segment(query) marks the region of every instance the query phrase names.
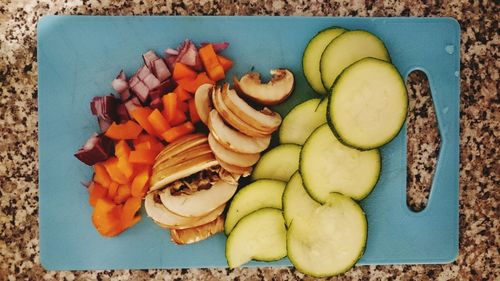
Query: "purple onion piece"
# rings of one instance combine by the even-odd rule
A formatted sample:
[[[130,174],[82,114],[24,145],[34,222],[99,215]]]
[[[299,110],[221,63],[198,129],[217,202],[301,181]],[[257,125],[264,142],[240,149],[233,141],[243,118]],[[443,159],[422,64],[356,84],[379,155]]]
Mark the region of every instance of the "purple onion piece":
[[[92,114],[98,116],[98,117],[108,121],[114,120],[118,120],[116,112],[116,107],[119,101],[111,94],[106,96],[94,97],[91,102],[90,106]]]
[[[131,114],[136,108],[141,107],[141,104],[138,98],[137,97],[133,97],[133,98],[124,103],[124,105],[130,117],[131,116],[133,115]]]
[[[165,54],[170,55],[172,55],[177,56],[179,53],[179,51],[171,48],[167,48],[165,51]]]
[[[153,66],[152,62],[158,59],[160,59],[159,58],[153,50],[149,50],[149,51],[145,53],[142,55],[144,62],[145,65],[151,70]]]
[[[138,69],[136,75],[141,81],[145,80],[143,79],[148,76],[151,72],[147,66],[145,65]]]
[[[162,82],[168,79],[171,75],[171,73],[168,68],[164,60],[160,58],[154,61],[153,62],[153,72],[158,79],[158,80]]]
[[[99,126],[101,132],[105,132],[109,127],[112,123],[112,121],[110,120],[108,120],[98,117],[97,118]]]
[[[132,88],[132,92],[138,97],[141,102],[141,103],[146,104],[150,89],[141,81],[140,81],[133,87]]]
[[[99,134],[94,133],[87,141],[74,155],[77,158],[82,162],[90,166],[95,164],[106,160],[114,154],[114,148],[113,141],[107,137],[103,134],[97,135]]]
[[[123,103],[119,103],[116,109],[116,110],[119,120],[120,123],[124,121],[130,120],[130,117],[126,108],[124,104]]]
[[[163,104],[161,98],[155,98],[155,100],[154,98],[150,104],[150,107],[154,109],[163,110]]]
[[[162,83],[151,73],[143,79],[143,83],[149,88],[147,89],[153,89],[159,86]]]

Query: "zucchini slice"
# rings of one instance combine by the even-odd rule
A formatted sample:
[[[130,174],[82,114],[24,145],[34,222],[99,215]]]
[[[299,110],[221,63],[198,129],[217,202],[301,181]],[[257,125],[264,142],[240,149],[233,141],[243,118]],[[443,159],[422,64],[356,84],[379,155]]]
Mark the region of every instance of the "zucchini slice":
[[[282,209],[282,198],[285,187],[285,182],[274,180],[260,179],[240,189],[233,198],[227,213],[225,221],[225,232],[228,236],[239,220],[250,213],[259,209],[267,207]]]
[[[304,76],[311,87],[318,93],[323,95],[327,95],[329,89],[325,89],[321,80],[320,66],[320,62],[321,56],[324,50],[329,43],[334,39],[341,34],[345,32],[345,29],[340,28],[336,27],[331,27],[321,31],[314,36],[309,42],[304,51],[303,56],[302,64]]]
[[[287,182],[294,172],[297,171],[299,164],[299,158],[301,146],[294,144],[282,144],[272,149],[264,154],[257,163],[252,174],[252,180],[263,179],[271,179],[283,181]]]
[[[319,203],[312,199],[309,195],[305,190],[302,183],[302,178],[298,170],[291,178],[287,184],[284,191],[283,196],[283,213],[287,227],[290,226],[291,222],[309,218],[320,205]]]
[[[405,84],[395,66],[384,61],[372,58],[365,58],[349,66],[336,81],[329,99],[327,118],[333,131],[343,143],[361,150],[367,150],[379,147],[391,141],[398,133],[402,127],[406,118],[408,109],[408,97]]]
[[[377,149],[366,151],[362,151],[346,146],[339,141],[332,132],[326,123],[314,131],[303,146],[300,157],[300,170],[305,188],[312,198],[319,202],[324,203],[330,193],[337,192],[353,198],[357,200],[361,200],[369,194],[376,184],[380,175],[381,163],[380,153]]]
[[[278,260],[286,256],[286,229],[281,210],[270,208],[263,208],[252,213],[242,218],[234,228],[228,237],[226,243],[226,257],[230,268],[234,268],[243,265],[252,259],[262,261],[271,261]]]
[[[279,137],[280,143],[291,143],[301,145],[303,145],[306,140],[315,129],[326,122],[326,111],[328,98],[322,100],[318,99],[310,99],[296,106],[287,114],[282,123],[279,132]]]
[[[363,254],[367,238],[367,220],[361,207],[354,201],[350,198],[337,193],[333,193],[329,195],[326,203],[316,209],[313,215],[306,220],[293,220],[287,232],[287,247],[288,257],[297,270],[309,275],[316,277],[323,277],[336,275],[345,272],[355,265],[355,264]]]
[[[328,44],[321,56],[320,65],[321,79],[323,84],[326,89],[330,89],[338,75],[346,68],[353,63],[361,59],[368,57],[372,57],[387,61],[390,61],[389,54],[383,42],[376,36],[366,31],[360,30],[355,30],[353,31],[348,31],[341,34]]]

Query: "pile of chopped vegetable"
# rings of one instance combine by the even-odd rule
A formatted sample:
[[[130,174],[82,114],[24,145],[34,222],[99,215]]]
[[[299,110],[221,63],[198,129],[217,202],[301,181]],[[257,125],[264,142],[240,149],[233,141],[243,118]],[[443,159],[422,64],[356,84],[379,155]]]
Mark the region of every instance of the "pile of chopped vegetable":
[[[225,75],[234,63],[219,53],[229,46],[228,42],[214,43],[202,43],[199,50],[192,41],[186,40],[176,49],[166,49],[164,59],[151,50],[143,54],[144,65],[128,79],[122,69],[112,83],[113,88],[119,95],[119,99],[112,94],[93,98],[90,104],[91,113],[96,116],[101,132],[93,134],[85,144],[74,155],[84,163],[93,167],[94,175],[88,187],[89,203],[93,207],[92,222],[100,234],[108,237],[115,236],[136,224],[141,218],[137,213],[141,206],[143,197],[148,192],[152,166],[157,155],[167,144],[185,135],[193,133],[196,129],[195,125],[200,122],[194,100],[194,93],[199,86],[205,84],[214,84],[218,81],[225,79]]]

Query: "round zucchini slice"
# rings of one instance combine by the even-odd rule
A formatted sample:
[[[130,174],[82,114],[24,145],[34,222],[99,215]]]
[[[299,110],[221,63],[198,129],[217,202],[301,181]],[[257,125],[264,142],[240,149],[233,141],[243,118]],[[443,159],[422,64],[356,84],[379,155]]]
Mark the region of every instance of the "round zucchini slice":
[[[344,144],[362,150],[368,150],[377,148],[391,141],[398,133],[402,127],[406,118],[408,109],[408,96],[404,82],[395,66],[384,61],[372,58],[365,58],[353,64],[344,71],[335,83],[328,104],[327,120],[332,130]]]
[[[328,124],[324,124],[314,131],[303,146],[300,157],[300,172],[302,176],[305,189],[316,201],[323,203],[326,201],[330,193],[337,192],[358,200],[365,198],[371,191],[377,183],[380,174],[381,166],[381,158],[378,150],[361,151],[347,146],[341,143],[335,136],[329,128]]]

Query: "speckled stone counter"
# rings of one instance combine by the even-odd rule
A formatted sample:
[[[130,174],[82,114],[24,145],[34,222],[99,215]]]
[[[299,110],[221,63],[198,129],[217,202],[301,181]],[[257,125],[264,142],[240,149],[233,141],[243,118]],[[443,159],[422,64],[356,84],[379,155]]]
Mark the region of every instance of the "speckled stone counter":
[[[500,6],[497,1],[445,1],[381,1],[344,1],[340,3],[325,1],[242,1],[238,4],[231,1],[198,1],[170,2],[146,0],[123,1],[105,0],[61,1],[57,0],[0,0],[0,236],[0,280],[243,280],[312,280],[291,268],[280,268],[165,270],[133,270],[56,272],[43,270],[39,261],[38,230],[37,65],[36,50],[36,26],[38,18],[43,15],[63,14],[118,15],[265,15],[342,16],[451,16],[459,21],[462,29],[461,44],[461,117],[460,220],[460,252],[456,262],[444,265],[358,266],[334,280],[500,280],[500,209],[500,139],[499,57],[500,51],[499,24]],[[423,75],[416,74],[410,79],[409,88],[412,100],[408,134],[411,136],[408,145],[409,166],[410,204],[414,209],[421,209],[425,203],[426,187],[430,182],[438,145],[434,141],[437,134],[433,124],[432,105]],[[421,143],[425,149],[414,149]]]

